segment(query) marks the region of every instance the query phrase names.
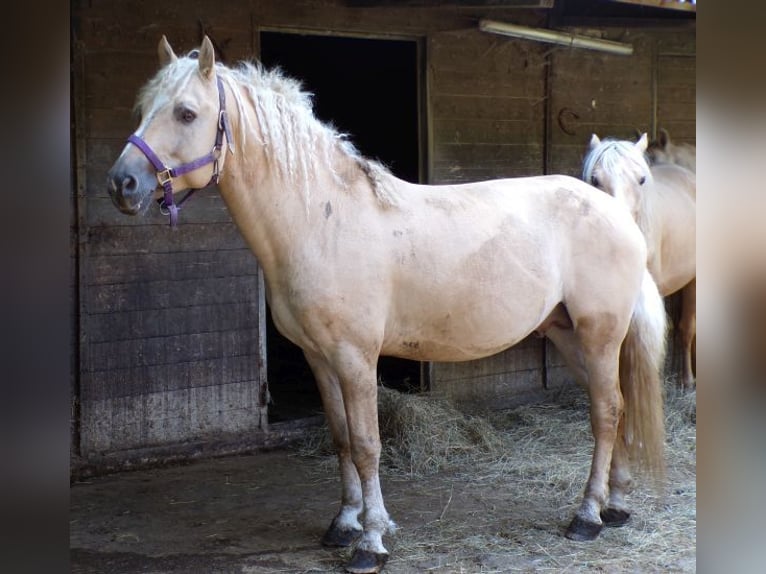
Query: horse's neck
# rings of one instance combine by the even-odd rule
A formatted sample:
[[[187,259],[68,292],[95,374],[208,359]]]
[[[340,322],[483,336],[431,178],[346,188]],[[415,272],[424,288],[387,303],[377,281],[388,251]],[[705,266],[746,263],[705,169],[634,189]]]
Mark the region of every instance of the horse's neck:
[[[329,168],[317,169],[311,173],[309,181],[286,181],[282,175],[275,172],[260,139],[250,135],[244,149],[237,149],[236,154],[227,159],[230,163],[219,185],[222,196],[236,224],[267,275],[287,271],[295,253],[312,242],[321,241],[319,234],[325,220],[332,214],[339,216],[338,210],[356,208],[348,203],[358,203],[373,194],[357,193],[359,189],[345,189],[338,182],[338,176],[354,186],[369,185],[361,170],[352,159],[343,155],[341,150],[337,150],[338,157],[333,158],[334,175]]]

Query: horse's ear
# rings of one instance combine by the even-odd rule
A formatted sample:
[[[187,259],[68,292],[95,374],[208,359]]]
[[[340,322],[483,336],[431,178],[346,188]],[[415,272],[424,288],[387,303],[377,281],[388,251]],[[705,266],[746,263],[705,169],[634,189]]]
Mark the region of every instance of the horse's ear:
[[[665,149],[670,142],[670,137],[668,131],[663,128],[659,130],[658,140],[661,147]]]
[[[205,35],[199,53],[199,70],[203,77],[210,78],[214,69],[215,61],[215,53],[213,45],[211,41],[207,35]]]
[[[635,146],[639,148],[642,153],[645,152],[648,146],[648,137],[646,132],[644,132],[636,143]]]
[[[601,141],[599,137],[594,133],[593,133],[590,140],[589,145],[589,149],[592,150],[596,148],[600,143]]]
[[[160,67],[163,67],[167,65],[176,61],[177,57],[174,52],[169,43],[165,35],[163,35],[158,45],[158,55],[159,59]]]

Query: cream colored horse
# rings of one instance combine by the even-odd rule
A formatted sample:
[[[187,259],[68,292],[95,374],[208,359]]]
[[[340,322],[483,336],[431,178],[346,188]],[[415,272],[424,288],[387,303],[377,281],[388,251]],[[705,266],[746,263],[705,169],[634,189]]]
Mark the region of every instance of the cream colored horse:
[[[647,147],[646,154],[649,160],[652,165],[663,164],[675,164],[686,168],[695,173],[696,173],[696,146],[688,143],[682,143],[678,144],[672,141],[667,130],[660,128],[657,140],[650,142]]]
[[[233,218],[262,267],[275,326],[303,350],[317,380],[330,430],[338,451],[341,480],[341,505],[322,542],[340,547],[359,542],[346,569],[351,572],[378,572],[388,556],[382,537],[394,527],[384,504],[378,472],[381,445],[378,432],[376,364],[380,354],[426,361],[457,361],[481,358],[510,347],[535,331],[549,336],[563,352],[591,397],[591,420],[595,443],[591,471],[581,504],[566,533],[576,540],[595,539],[603,525],[622,525],[629,516],[624,497],[631,484],[628,461],[632,458],[661,473],[664,434],[660,372],[664,351],[665,314],[657,288],[646,269],[646,245],[639,228],[619,203],[573,177],[553,176],[489,181],[464,185],[422,186],[399,180],[380,165],[361,157],[342,136],[313,117],[309,98],[296,82],[248,63],[232,69],[215,62],[212,44],[206,37],[199,51],[177,58],[164,37],[159,46],[161,68],[139,94],[140,124],[108,175],[109,193],[120,210],[131,215],[143,210],[158,193],[158,170],[166,194],[207,185],[213,176]]]
[[[681,385],[689,389],[694,385],[693,346],[696,334],[696,175],[690,171],[675,164],[659,164],[650,167],[645,160],[647,137],[644,133],[637,143],[609,139],[601,140],[593,133],[584,163],[583,179],[625,203],[645,235],[649,251],[649,268],[663,297],[681,291],[681,314],[677,327],[682,353]]]

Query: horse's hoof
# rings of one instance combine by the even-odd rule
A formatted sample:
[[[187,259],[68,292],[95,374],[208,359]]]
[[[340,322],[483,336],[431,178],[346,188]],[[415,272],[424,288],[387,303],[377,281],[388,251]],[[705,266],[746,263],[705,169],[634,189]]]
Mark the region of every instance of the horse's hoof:
[[[601,511],[600,516],[604,525],[608,527],[622,527],[629,521],[630,513],[626,511],[612,508],[607,508]]]
[[[565,534],[566,537],[572,540],[579,541],[591,541],[597,538],[601,530],[603,525],[598,523],[587,522],[576,515],[571,522]]]
[[[359,539],[363,533],[363,529],[358,529],[348,528],[344,529],[337,527],[337,526],[334,520],[333,522],[322,537],[321,542],[322,545],[328,547],[349,547]]]
[[[387,560],[389,555],[386,553],[375,553],[367,550],[357,549],[354,553],[350,561],[345,567],[346,571],[355,574],[371,574],[380,572]]]

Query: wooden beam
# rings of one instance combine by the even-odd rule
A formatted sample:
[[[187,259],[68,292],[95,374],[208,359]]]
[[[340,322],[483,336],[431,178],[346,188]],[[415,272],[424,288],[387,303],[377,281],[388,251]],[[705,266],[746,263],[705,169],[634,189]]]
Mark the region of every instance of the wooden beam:
[[[612,0],[610,1],[626,4],[638,5],[656,8],[678,10],[687,11],[696,13],[696,1],[672,0]]]

